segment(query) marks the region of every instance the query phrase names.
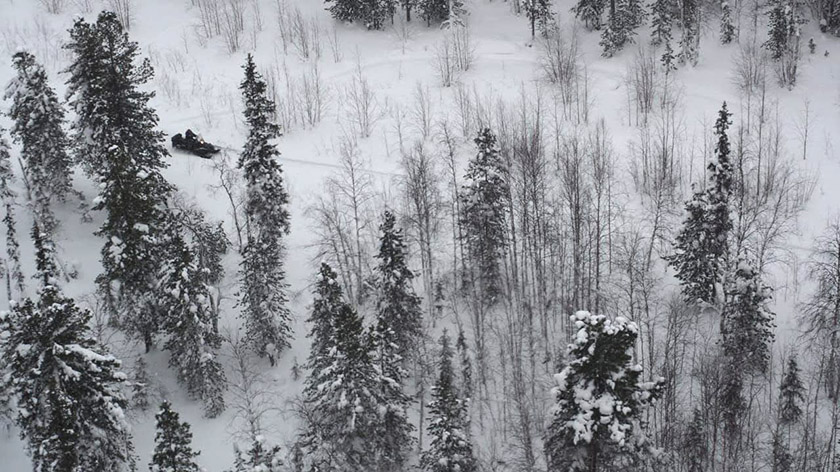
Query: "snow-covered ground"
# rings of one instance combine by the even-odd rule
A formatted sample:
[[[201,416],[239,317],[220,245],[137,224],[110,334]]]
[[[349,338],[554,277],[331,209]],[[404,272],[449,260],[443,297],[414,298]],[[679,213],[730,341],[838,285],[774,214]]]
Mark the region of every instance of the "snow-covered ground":
[[[359,72],[371,85],[381,114],[370,137],[359,140],[359,147],[378,193],[397,196],[399,160],[398,114],[405,113],[404,134],[417,134],[410,122],[417,86],[428,88],[435,120],[456,117],[455,89],[442,87],[433,63],[436,47],[445,33],[415,20],[403,34],[396,28],[370,32],[356,26],[333,24],[320,0],[284,0],[288,8],[296,8],[322,26],[321,59],[303,60],[292,47],[284,54],[276,19],[278,2],[258,0],[263,30],[252,35],[254,14],[249,13],[240,51],[229,54],[221,36],[205,41],[198,39],[198,9],[186,0],[134,0],[130,34],[156,67],[154,106],[160,117],[160,128],[170,136],[191,128],[227,150],[215,158],[234,164],[244,137],[239,89],[245,52],[252,52],[261,68],[300,77],[316,64],[327,95],[323,120],[312,127],[297,126],[287,130],[280,143],[287,182],[292,199],[292,231],[288,244],[287,270],[296,321],[294,343],[275,368],[264,367],[279,411],[270,425],[270,439],[283,445],[294,436],[295,423],[288,404],[302,389],[302,381],[292,380],[292,364],[305,361],[308,351],[306,319],[315,254],[310,206],[323,191],[325,180],[340,170],[338,143],[347,125],[344,94]],[[799,226],[801,234],[788,239],[786,245],[803,256],[814,235],[837,213],[840,196],[840,48],[840,41],[820,34],[813,25],[806,25],[804,37],[815,37],[818,54],[804,54],[797,86],[791,92],[777,87],[771,77],[770,92],[785,130],[784,148],[801,157],[801,138],[797,130],[807,101],[810,108],[809,152],[799,165],[817,179],[816,188]],[[498,97],[515,103],[522,91],[530,96],[549,87],[541,81],[538,47],[532,44],[526,20],[511,13],[509,2],[476,0],[467,2],[475,59],[473,67],[458,79],[490,107]],[[11,53],[24,47],[46,64],[54,86],[63,94],[67,53],[59,48],[82,2],[67,1],[62,14],[48,14],[36,0],[0,0],[0,85],[12,78]],[[681,68],[673,75],[683,94],[681,112],[687,136],[695,136],[699,147],[724,99],[738,118],[739,98],[731,73],[737,45],[719,46],[713,21],[702,40],[699,65]],[[628,120],[625,75],[637,48],[633,45],[612,59],[601,58],[597,33],[580,32],[581,50],[591,82],[592,120],[604,119],[618,157],[619,175],[627,175],[627,144],[638,132]],[[199,403],[189,400],[166,364],[166,352],[155,351],[146,357],[160,389],[192,427],[199,463],[210,472],[221,471],[230,466],[233,458],[231,411],[214,420],[203,419]],[[83,222],[73,203],[58,210],[62,225],[58,245],[63,262],[77,266],[80,276],[66,284],[65,292],[78,298],[90,296],[98,272],[101,240],[93,235],[103,217],[95,213],[91,222]],[[165,175],[184,194],[233,230],[226,195],[212,188],[219,182],[212,162],[174,152]],[[0,431],[0,471],[16,472],[31,468],[15,430]],[[141,468],[145,468],[154,446],[153,412],[134,418],[134,437]],[[226,261],[228,283],[222,325],[234,330],[239,326],[233,301],[237,259],[232,254]],[[796,299],[795,290],[777,290],[776,308],[782,333],[791,328]],[[141,347],[116,343],[114,350],[129,371]],[[795,287],[795,268],[778,267],[774,273],[776,287]],[[79,174],[74,185],[90,201],[95,195],[94,186]],[[564,0],[557,4],[561,24],[571,22],[570,1]],[[22,241],[25,268],[31,269],[31,242]],[[466,138],[460,150],[461,166],[473,151]],[[341,56],[337,62],[327,37],[333,34]],[[104,2],[92,0],[93,10],[83,15],[92,20]],[[694,151],[694,173],[702,167],[700,150]],[[646,45],[647,29],[642,29],[637,40]],[[20,227],[29,227],[22,215]]]

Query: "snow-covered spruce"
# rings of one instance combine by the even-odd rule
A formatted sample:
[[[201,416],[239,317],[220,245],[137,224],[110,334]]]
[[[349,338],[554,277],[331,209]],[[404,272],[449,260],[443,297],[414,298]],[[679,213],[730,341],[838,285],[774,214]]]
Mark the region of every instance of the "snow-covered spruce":
[[[65,47],[74,57],[69,67],[68,96],[77,119],[71,124],[75,131],[74,144],[86,172],[99,183],[100,189],[94,208],[107,211],[106,219],[98,233],[106,239],[101,254],[104,271],[97,279],[99,292],[113,316],[112,321],[119,321],[128,332],[143,340],[148,352],[159,327],[149,306],[155,287],[154,279],[160,268],[157,243],[166,215],[166,203],[173,189],[160,173],[168,153],[163,143],[163,134],[157,130],[158,117],[148,103],[154,93],[141,91],[140,87],[151,79],[153,72],[148,59],[138,66],[134,63],[138,53],[138,45],[131,41],[114,13],[102,12],[95,23],[88,23],[83,19],[77,19],[70,31],[70,41]]]
[[[721,339],[724,353],[732,363],[732,368],[744,375],[766,374],[771,354],[771,346],[774,336],[774,315],[770,310],[768,305],[772,297],[770,287],[763,284],[757,269],[742,261],[736,268],[734,275],[726,282],[726,302],[721,314]]]
[[[396,227],[396,217],[389,211],[385,211],[380,229],[380,242],[379,251],[376,257],[379,262],[375,269],[375,282],[377,293],[376,309],[377,321],[386,330],[393,332],[388,344],[396,344],[398,356],[406,357],[416,348],[423,333],[421,301],[414,291],[413,286],[414,273],[407,267],[408,253],[402,229]]]
[[[159,412],[155,415],[156,421],[155,448],[153,456],[149,466],[150,472],[197,472],[201,470],[193,459],[200,454],[192,450],[192,436],[189,423],[180,421],[179,413],[172,410],[171,405],[168,401],[164,401],[160,406]]]
[[[191,395],[204,401],[205,414],[211,418],[219,415],[225,408],[223,396],[227,383],[223,368],[217,359],[216,350],[220,347],[221,339],[217,331],[217,314],[210,305],[210,295],[208,285],[204,279],[208,274],[198,265],[195,253],[182,237],[183,232],[175,222],[169,226],[167,241],[160,245],[163,255],[154,305],[162,318],[162,325],[168,336],[165,347],[170,353],[169,365],[177,371],[179,380],[184,384]]]
[[[5,213],[3,219],[5,230],[6,253],[4,263],[4,273],[7,297],[9,301],[16,299],[13,289],[17,292],[18,296],[23,297],[25,288],[25,279],[21,268],[19,243],[17,237],[16,225],[14,212],[16,195],[11,186],[14,180],[14,175],[11,164],[9,146],[3,135],[4,129],[0,127],[0,196]]]
[[[266,93],[266,84],[256,69],[253,58],[249,53],[245,67],[245,77],[240,87],[245,103],[245,116],[249,132],[244,150],[239,159],[239,168],[243,170],[247,186],[245,209],[247,221],[247,242],[243,250],[241,266],[241,277],[242,283],[240,304],[243,308],[246,330],[246,337],[259,356],[266,357],[274,365],[276,355],[288,346],[291,334],[284,266],[284,248],[283,237],[289,233],[288,194],[283,180],[282,169],[278,161],[279,152],[273,141],[280,136],[280,127],[272,121],[275,106]]]
[[[88,325],[92,316],[89,311],[80,309],[71,298],[63,296],[57,284],[57,275],[52,245],[35,224],[32,233],[36,254],[37,279],[41,282],[36,300],[28,298],[0,317],[1,361],[8,365],[7,390],[13,394],[17,405],[16,421],[36,471],[89,471],[120,472],[134,469],[135,460],[128,425],[124,416],[125,401],[118,386],[127,378],[119,369],[121,362],[109,355],[92,337]]]
[[[234,467],[228,472],[283,472],[287,470],[284,466],[280,446],[275,445],[271,446],[266,444],[264,437],[258,436],[253,441],[248,451],[243,452],[237,448],[235,451]]]
[[[506,214],[510,191],[496,138],[491,129],[483,128],[475,139],[478,150],[477,155],[469,162],[461,195],[461,208],[460,223],[470,265],[472,273],[466,275],[469,283],[479,292],[479,296],[488,304],[492,304],[501,292],[501,260],[506,250],[507,219]]]
[[[605,57],[611,57],[627,45],[633,43],[637,28],[643,23],[645,16],[645,12],[642,4],[640,0],[616,0],[614,9],[610,13],[607,23],[607,27],[602,32],[600,44],[602,48],[602,55]]]
[[[376,320],[371,329],[372,358],[377,374],[378,388],[384,408],[382,412],[380,457],[379,464],[386,470],[400,470],[405,464],[412,441],[411,434],[414,428],[407,420],[406,411],[410,400],[404,392],[404,383],[408,375],[404,368],[405,359],[414,352],[422,335],[422,314],[419,297],[415,294],[412,285],[414,274],[406,267],[407,251],[403,238],[402,230],[395,227],[396,221],[391,211],[386,211],[381,225],[380,248],[378,255],[379,263],[375,270],[377,291]]]
[[[429,448],[421,455],[421,468],[427,472],[473,472],[478,470],[472,447],[466,399],[462,398],[455,384],[452,362],[453,354],[448,335],[445,331],[440,340],[441,347],[438,364],[438,377],[432,389],[432,401],[429,405],[429,421],[427,429],[430,439]]]
[[[557,386],[552,390],[556,399],[545,438],[545,450],[551,472],[584,471],[605,469],[618,470],[656,455],[645,434],[643,420],[645,411],[660,395],[664,379],[648,382],[641,381],[641,366],[632,363],[632,351],[638,335],[638,326],[622,317],[610,320],[603,316],[581,311],[570,317],[577,332],[568,349],[569,364],[556,376]]]
[[[68,151],[69,141],[63,129],[64,111],[55,92],[49,84],[46,72],[41,65],[37,63],[33,55],[27,52],[18,52],[13,57],[13,66],[17,74],[6,87],[5,98],[13,101],[8,114],[14,121],[11,133],[15,141],[21,144],[21,155],[27,180],[30,184],[34,214],[38,218],[40,227],[48,235],[54,235],[56,223],[50,204],[54,200],[63,201],[71,190],[72,162]]]
[[[728,240],[732,225],[729,203],[732,192],[732,165],[730,159],[730,147],[727,134],[731,116],[724,102],[715,125],[715,133],[717,140],[714,159],[708,163],[709,184],[705,190],[695,191],[691,200],[686,203],[687,216],[678,234],[674,246],[675,254],[665,257],[669,264],[673,267],[680,282],[685,300],[690,303],[718,304],[724,295],[721,291],[725,267],[728,255]]]
[[[327,279],[318,280],[315,296],[315,308],[320,309],[329,307],[330,311],[318,313],[318,323],[326,323],[317,331],[329,333],[323,354],[309,360],[310,371],[304,392],[304,407],[306,411],[302,433],[296,442],[296,465],[301,471],[312,472],[327,470],[346,472],[363,470],[368,471],[380,470],[379,463],[382,439],[381,426],[383,413],[388,411],[388,405],[383,404],[379,392],[379,377],[371,359],[370,346],[360,317],[352,307],[343,301],[332,300],[323,304],[325,297],[341,296],[340,288],[336,294],[337,281],[331,268],[323,262],[319,275]]]

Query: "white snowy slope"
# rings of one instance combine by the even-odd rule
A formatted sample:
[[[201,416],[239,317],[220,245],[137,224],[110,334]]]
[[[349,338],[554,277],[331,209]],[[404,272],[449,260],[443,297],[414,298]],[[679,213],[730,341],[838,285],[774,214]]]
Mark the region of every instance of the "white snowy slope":
[[[291,377],[294,362],[304,363],[308,353],[306,318],[314,269],[312,203],[324,190],[324,181],[341,169],[338,146],[348,122],[346,92],[360,74],[370,85],[381,112],[370,137],[359,139],[359,149],[376,190],[392,205],[399,205],[399,128],[411,144],[417,132],[412,117],[417,87],[428,88],[434,121],[448,117],[457,122],[454,88],[442,88],[433,63],[437,44],[446,32],[414,20],[405,34],[389,27],[386,31],[367,31],[357,26],[334,24],[320,0],[261,0],[246,3],[249,9],[239,51],[229,54],[223,38],[199,39],[199,10],[188,0],[134,0],[130,36],[151,59],[157,73],[151,84],[158,93],[152,104],[158,111],[161,129],[170,136],[190,128],[226,150],[214,158],[234,165],[244,136],[239,89],[245,53],[252,52],[262,71],[272,71],[282,83],[285,73],[296,83],[316,65],[326,92],[324,117],[317,125],[288,128],[279,143],[291,201],[292,224],[286,267],[296,321],[294,342],[275,367],[263,366],[279,410],[269,425],[269,439],[284,446],[295,434],[296,423],[289,404],[303,387]],[[802,252],[840,207],[840,40],[822,35],[809,23],[803,37],[817,40],[817,55],[804,54],[796,87],[791,91],[769,86],[788,137],[782,144],[791,154],[802,156],[797,124],[808,101],[811,117],[808,152],[800,165],[817,178],[816,190],[800,223],[800,235],[787,240],[792,250]],[[532,46],[527,20],[513,15],[507,2],[472,0],[467,2],[475,59],[473,67],[458,79],[491,108],[498,97],[515,102],[523,91],[532,98],[541,84],[537,46]],[[67,54],[60,47],[76,14],[92,20],[107,1],[68,1],[60,14],[48,14],[36,0],[0,0],[0,85],[12,78],[11,54],[26,48],[47,66],[53,84],[63,97]],[[700,148],[724,99],[737,119],[739,99],[731,74],[736,45],[719,46],[713,26],[702,39],[699,65],[679,69],[674,75],[683,95],[683,126]],[[580,32],[581,48],[591,82],[592,120],[604,119],[618,157],[620,175],[626,175],[626,144],[638,131],[628,120],[627,91],[623,81],[637,46],[632,46],[610,59],[601,58],[597,33]],[[165,352],[157,351],[145,356],[159,388],[192,427],[194,448],[202,452],[197,460],[208,472],[220,472],[233,464],[232,411],[210,421],[202,417],[200,404],[190,400],[177,384]],[[79,277],[64,284],[65,292],[81,301],[90,298],[100,269],[99,252],[103,242],[93,234],[102,222],[102,214],[92,214],[92,221],[85,222],[71,201],[57,210],[62,225],[57,243],[61,261],[78,269]],[[227,197],[213,188],[219,181],[212,162],[174,151],[163,175],[234,234]],[[276,20],[279,3],[322,25],[320,58],[303,59],[293,46],[284,52]],[[16,430],[0,431],[0,472],[21,472],[31,469]],[[134,418],[134,440],[141,470],[146,468],[154,446],[154,413]],[[235,305],[237,258],[233,253],[226,258],[227,283],[221,329],[235,330],[240,326]],[[797,297],[795,290],[777,290],[775,306],[782,335],[793,326],[791,319]],[[125,344],[115,335],[113,350],[129,372],[142,347]],[[775,287],[795,287],[795,274],[781,267],[774,272]],[[74,184],[90,201],[97,195],[93,184],[78,172]],[[32,243],[21,236],[25,271],[32,275]],[[571,0],[562,0],[556,7],[562,24],[571,21]],[[473,150],[466,139],[460,151],[462,167]],[[702,153],[694,152],[693,173],[700,172]],[[333,34],[341,57],[337,62],[328,38]],[[28,213],[20,212],[19,228],[29,228]],[[647,44],[647,27],[639,31],[638,42]],[[78,4],[92,3],[91,12],[81,12]],[[262,31],[255,31],[256,18],[261,19]]]

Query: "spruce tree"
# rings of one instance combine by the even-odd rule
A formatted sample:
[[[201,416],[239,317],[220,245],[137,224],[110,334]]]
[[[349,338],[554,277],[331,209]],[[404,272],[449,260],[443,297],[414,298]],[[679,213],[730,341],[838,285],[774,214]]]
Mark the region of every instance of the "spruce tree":
[[[840,0],[828,0],[820,3],[819,22],[819,28],[821,32],[831,34],[835,36],[840,36]]]
[[[545,450],[551,471],[623,470],[631,464],[649,457],[652,451],[643,429],[644,412],[660,395],[664,379],[651,382],[641,382],[641,366],[632,363],[633,347],[638,336],[638,326],[622,317],[610,321],[603,316],[581,311],[571,317],[573,325],[578,331],[568,349],[569,364],[556,376],[557,386],[552,390],[556,399],[545,438]]]
[[[358,22],[369,29],[376,30],[382,29],[388,19],[392,17],[394,9],[390,2],[381,0],[325,0],[326,3],[331,5],[327,8],[335,19],[344,22]]]
[[[380,229],[381,234],[379,251],[376,257],[380,262],[375,269],[377,291],[377,301],[376,305],[377,319],[383,324],[385,329],[393,332],[393,337],[388,343],[397,345],[397,354],[405,358],[417,347],[423,333],[421,300],[415,293],[412,285],[415,274],[407,267],[407,250],[402,229],[396,227],[396,218],[390,211],[385,211]]]
[[[797,25],[794,19],[795,6],[788,0],[773,0],[769,3],[768,20],[768,39],[763,45],[770,53],[772,60],[780,60],[786,52],[790,42],[796,32]]]
[[[308,321],[312,326],[309,335],[311,344],[307,367],[313,371],[321,371],[326,367],[334,331],[334,317],[337,312],[345,303],[342,289],[338,281],[338,274],[326,263],[321,263],[315,284],[315,291],[316,295]]]
[[[50,204],[54,200],[63,201],[71,190],[72,162],[68,152],[69,141],[63,129],[64,111],[58,100],[56,93],[49,84],[46,72],[42,66],[36,62],[34,56],[27,52],[18,52],[13,57],[13,65],[17,75],[7,86],[5,97],[13,101],[8,114],[15,121],[11,131],[14,141],[21,144],[21,156],[24,166],[24,171],[31,186],[35,214],[43,231],[48,235],[53,235],[56,224]]]
[[[710,304],[717,303],[722,295],[720,291],[728,255],[728,239],[732,226],[729,204],[732,193],[732,166],[729,155],[730,149],[727,132],[730,124],[730,115],[724,102],[715,125],[715,134],[717,138],[715,149],[715,158],[708,164],[709,186],[705,191],[696,191],[690,201],[686,203],[687,216],[675,241],[675,254],[665,258],[676,271],[676,276],[680,281],[685,299],[690,303],[704,302]]]
[[[390,211],[385,211],[381,227],[380,248],[376,258],[380,260],[375,271],[377,290],[376,321],[371,331],[372,359],[378,373],[379,391],[383,408],[379,467],[384,471],[403,468],[411,443],[412,428],[407,419],[408,396],[404,392],[404,383],[408,375],[404,368],[405,360],[413,354],[422,336],[422,312],[419,298],[415,293],[412,286],[414,275],[406,265],[407,253],[402,230],[396,227],[396,219]]]
[[[445,21],[449,18],[450,11],[449,4],[449,0],[417,0],[417,7],[419,10],[421,17],[426,21],[428,25],[441,23]]]
[[[245,101],[245,116],[249,131],[244,150],[239,159],[239,168],[243,170],[247,186],[245,207],[248,229],[248,240],[243,252],[241,266],[241,277],[242,283],[240,304],[243,308],[247,339],[257,354],[268,359],[273,366],[276,355],[288,346],[291,332],[284,264],[284,246],[283,237],[289,233],[288,194],[283,180],[282,169],[278,161],[279,152],[274,142],[280,135],[280,128],[273,120],[275,105],[267,96],[265,82],[257,71],[252,57],[249,53],[244,69],[245,77],[240,86]]]
[[[783,425],[788,426],[799,421],[803,414],[802,405],[805,401],[805,387],[800,378],[800,371],[797,361],[796,356],[793,355],[789,357],[786,369],[780,386],[778,408],[779,422]]]
[[[611,57],[627,45],[634,42],[633,38],[636,34],[635,30],[643,23],[644,17],[644,10],[640,0],[619,0],[615,2],[615,8],[611,11],[608,19],[607,28],[603,30],[600,44],[602,48],[602,55],[605,57]]]
[[[164,347],[170,351],[169,365],[177,371],[179,380],[184,383],[190,395],[203,401],[205,413],[210,418],[218,416],[225,408],[223,396],[227,383],[223,368],[217,359],[216,353],[222,341],[216,330],[215,312],[209,307],[210,296],[207,285],[202,278],[204,274],[196,263],[196,256],[181,236],[183,231],[175,224],[170,230],[166,243],[162,245],[165,253],[159,277],[158,296],[154,304],[162,319],[162,324],[168,335]]]
[[[86,470],[109,472],[133,470],[135,461],[129,430],[123,410],[127,406],[119,387],[126,377],[119,371],[120,361],[109,355],[92,337],[88,324],[93,316],[89,311],[80,309],[73,299],[64,296],[57,285],[57,273],[52,245],[35,223],[32,233],[36,254],[36,277],[40,283],[37,299],[28,298],[13,307],[4,324],[8,332],[3,343],[2,359],[8,363],[10,386],[18,407],[16,422],[24,439],[35,470],[66,471]]]
[[[427,472],[474,472],[479,469],[473,453],[469,428],[469,422],[467,414],[466,401],[461,398],[456,387],[452,363],[453,353],[448,335],[444,332],[440,340],[441,349],[438,365],[438,377],[432,389],[432,401],[429,405],[429,422],[427,428],[430,439],[429,449],[423,451],[420,464],[422,469]]]
[[[699,57],[700,26],[700,5],[699,0],[679,0],[679,4],[678,8],[679,12],[677,16],[682,31],[682,35],[679,42],[680,50],[678,56],[680,64],[687,64],[696,65]]]
[[[14,212],[16,194],[11,187],[14,180],[14,176],[11,164],[9,146],[3,135],[4,129],[0,127],[0,196],[5,212],[3,220],[6,229],[5,234],[6,250],[5,271],[7,299],[10,301],[14,299],[13,286],[19,296],[23,297],[25,289],[25,280],[21,266],[20,257],[20,249],[17,237],[16,224]]]
[[[726,302],[721,314],[721,335],[724,354],[731,360],[733,368],[745,375],[766,373],[771,353],[770,349],[773,338],[773,315],[768,306],[771,299],[771,289],[762,283],[758,271],[742,261],[736,269],[733,277],[727,284]]]
[[[674,10],[673,0],[655,0],[650,6],[651,10],[651,44],[657,46],[669,42],[672,38],[673,9]]]
[[[337,283],[333,272],[326,264],[322,264],[321,273],[330,278],[318,282],[312,317],[324,322],[328,319],[329,327],[322,330],[330,332],[324,354],[310,359],[310,371],[304,392],[304,402],[310,414],[296,445],[303,469],[308,472],[327,470],[346,471],[377,470],[381,437],[381,404],[378,386],[379,378],[371,358],[370,345],[362,325],[362,320],[350,305],[341,300],[331,307],[325,300],[333,297]],[[315,314],[314,309],[328,308],[330,312]]]
[[[728,44],[732,42],[736,35],[735,27],[732,21],[732,13],[730,3],[726,0],[721,1],[721,9],[722,13],[721,18],[721,23],[720,40],[722,44]]]
[[[458,337],[456,342],[456,346],[460,356],[461,379],[460,380],[461,383],[460,387],[463,398],[469,400],[472,396],[472,361],[471,361],[465,335],[463,329],[459,329]]]
[[[528,19],[530,24],[532,38],[536,36],[537,27],[539,27],[539,31],[542,36],[546,36],[554,16],[552,8],[551,0],[526,0],[524,7]]]
[[[702,409],[696,407],[693,412],[690,422],[684,432],[681,445],[688,472],[703,472],[707,469],[705,465],[708,458],[709,454],[705,420]]]
[[[106,218],[98,233],[106,239],[101,254],[104,272],[97,278],[99,292],[117,321],[130,333],[143,340],[147,351],[151,349],[158,326],[151,307],[159,266],[157,242],[167,213],[166,204],[173,189],[160,174],[168,155],[162,133],[156,129],[158,117],[148,103],[155,94],[140,90],[152,77],[153,71],[148,59],[137,66],[138,44],[131,42],[114,12],[102,12],[93,24],[77,19],[70,31],[70,42],[64,47],[72,53],[72,63],[68,69],[68,96],[77,119],[73,122],[75,151],[87,173],[99,184],[100,194],[95,200],[95,209],[105,210]]]
[[[285,470],[282,459],[280,446],[266,446],[265,439],[261,436],[257,436],[248,451],[243,452],[236,447],[235,454],[234,468],[229,472],[284,472]]]
[[[156,421],[155,447],[153,456],[149,466],[150,472],[197,472],[201,470],[193,459],[200,454],[191,450],[192,435],[189,424],[181,421],[178,413],[171,409],[171,404],[167,401],[163,401],[155,417]]]
[[[470,281],[478,290],[484,302],[493,304],[501,293],[501,262],[507,247],[506,202],[510,192],[505,170],[495,136],[489,128],[484,128],[479,132],[475,142],[478,148],[477,156],[469,162],[461,195],[461,208],[460,223],[470,265],[468,269]]]
[[[588,29],[597,30],[601,29],[602,25],[602,19],[606,4],[605,0],[579,0],[572,9],[578,19],[582,20]]]

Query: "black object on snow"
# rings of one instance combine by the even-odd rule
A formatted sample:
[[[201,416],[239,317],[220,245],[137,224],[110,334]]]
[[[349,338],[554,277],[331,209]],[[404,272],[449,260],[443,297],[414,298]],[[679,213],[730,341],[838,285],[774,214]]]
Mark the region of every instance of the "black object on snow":
[[[206,142],[189,129],[183,135],[179,133],[171,137],[171,141],[173,148],[192,153],[203,158],[208,159],[214,154],[218,153],[220,149],[219,147]]]

